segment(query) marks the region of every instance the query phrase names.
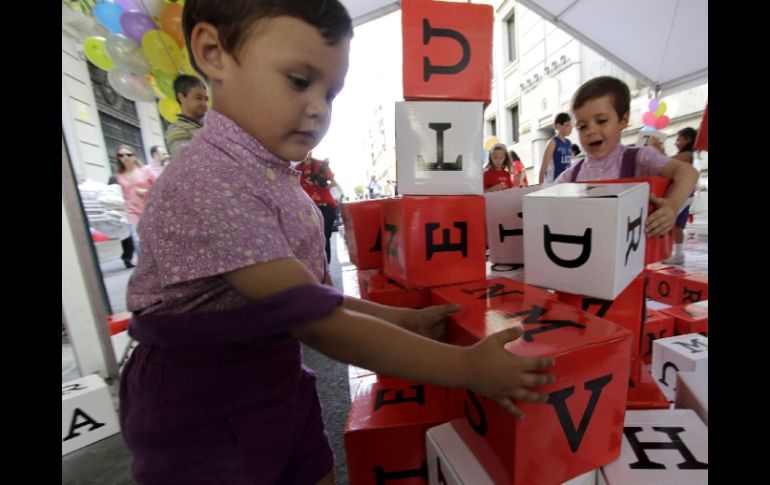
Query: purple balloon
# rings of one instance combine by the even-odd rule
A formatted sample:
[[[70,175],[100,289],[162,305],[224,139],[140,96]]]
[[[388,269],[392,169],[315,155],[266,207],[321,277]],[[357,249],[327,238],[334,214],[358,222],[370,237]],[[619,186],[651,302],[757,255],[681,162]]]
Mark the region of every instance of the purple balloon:
[[[648,107],[649,111],[655,113],[657,110],[659,106],[659,102],[658,98],[652,98],[649,102]]]
[[[116,3],[123,7],[124,11],[135,10],[139,11],[139,9],[132,1],[128,0],[116,0],[115,4]]]
[[[137,11],[128,11],[123,13],[119,20],[124,34],[141,46],[143,35],[150,30],[154,30],[158,28],[150,17],[145,13]]]

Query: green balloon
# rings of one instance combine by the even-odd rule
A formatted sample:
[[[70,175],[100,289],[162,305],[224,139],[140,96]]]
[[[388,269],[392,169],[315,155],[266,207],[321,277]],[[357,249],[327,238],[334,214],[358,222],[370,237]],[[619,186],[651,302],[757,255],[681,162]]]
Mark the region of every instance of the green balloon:
[[[98,36],[90,36],[84,40],[83,45],[84,52],[88,60],[100,69],[105,71],[109,71],[115,68],[115,64],[107,53],[105,45],[105,38]]]
[[[176,101],[173,85],[176,76],[169,74],[159,70],[153,70],[151,73],[155,80],[156,87],[168,98],[172,100]]]

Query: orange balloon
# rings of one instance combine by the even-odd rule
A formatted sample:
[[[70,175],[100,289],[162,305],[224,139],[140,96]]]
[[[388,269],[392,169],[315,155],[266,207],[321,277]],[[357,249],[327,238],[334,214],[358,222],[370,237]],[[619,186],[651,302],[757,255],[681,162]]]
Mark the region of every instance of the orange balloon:
[[[182,28],[182,6],[175,3],[165,4],[160,13],[159,22],[161,30],[169,34],[177,43],[180,47],[184,47],[184,38]]]

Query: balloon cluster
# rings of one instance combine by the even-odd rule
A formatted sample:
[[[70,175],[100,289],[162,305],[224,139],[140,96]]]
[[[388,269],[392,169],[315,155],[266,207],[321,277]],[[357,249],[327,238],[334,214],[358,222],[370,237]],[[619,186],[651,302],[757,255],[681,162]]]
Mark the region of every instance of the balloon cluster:
[[[642,116],[642,121],[645,126],[641,131],[653,131],[662,129],[668,126],[670,122],[669,117],[664,114],[666,112],[667,106],[665,102],[661,102],[656,98],[652,98],[648,104],[649,111],[644,113]]]
[[[169,122],[174,122],[181,111],[173,89],[173,82],[179,74],[197,75],[190,63],[183,37],[181,21],[183,1],[168,2],[163,0],[101,0],[92,7],[93,18],[108,31],[108,35],[90,35],[83,40],[83,49],[87,59],[99,68],[107,72],[108,81],[114,90],[124,97],[134,101],[154,101],[158,98],[158,108],[161,115]]]

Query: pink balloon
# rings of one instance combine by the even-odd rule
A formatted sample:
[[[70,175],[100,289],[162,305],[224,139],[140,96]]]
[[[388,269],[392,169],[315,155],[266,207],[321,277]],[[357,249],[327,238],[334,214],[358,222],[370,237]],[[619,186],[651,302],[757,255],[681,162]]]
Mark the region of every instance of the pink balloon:
[[[656,126],[657,119],[654,113],[649,111],[644,113],[642,118],[643,124],[647,125]]]
[[[662,129],[668,126],[670,122],[670,120],[668,116],[662,115],[664,116],[659,117],[655,123],[656,128],[658,129]]]

